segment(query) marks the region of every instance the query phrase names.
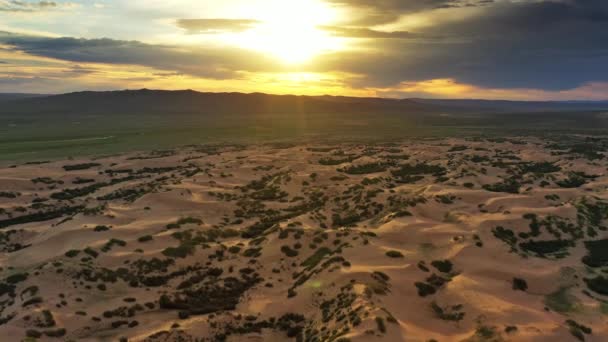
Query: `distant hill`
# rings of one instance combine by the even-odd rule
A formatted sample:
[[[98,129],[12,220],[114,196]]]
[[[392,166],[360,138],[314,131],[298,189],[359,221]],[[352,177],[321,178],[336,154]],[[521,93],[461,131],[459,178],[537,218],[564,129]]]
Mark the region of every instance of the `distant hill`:
[[[362,98],[337,96],[308,96],[231,93],[207,93],[188,90],[176,91],[166,91],[142,89],[104,92],[79,92],[56,95],[12,94],[0,94],[0,100],[3,104],[0,108],[0,114],[42,114],[83,115],[92,114],[115,115],[139,115],[154,114],[177,115],[215,115],[228,114],[239,115],[262,114],[405,114],[411,115],[451,113],[455,114],[502,113],[521,112],[525,113],[540,112],[608,110],[608,102],[538,102],[516,101],[470,100]]]
[[[100,114],[109,115],[132,114],[208,114],[214,115],[227,114],[285,114],[352,113],[420,113],[439,112],[444,110],[439,106],[406,100],[319,96],[271,95],[259,93],[246,94],[242,93],[205,93],[188,90],[180,91],[163,91],[142,89],[104,92],[80,92],[58,95],[18,99],[5,103],[0,110],[0,114],[22,114],[59,113],[64,115],[77,114]]]
[[[48,95],[35,94],[19,93],[0,93],[0,102],[10,101],[15,100],[33,98],[37,97],[48,96]]]
[[[608,101],[518,101],[496,100],[460,99],[408,99],[411,101],[424,104],[428,104],[456,109],[466,109],[478,111],[507,112],[530,112],[553,111],[575,111],[604,110],[608,109]]]

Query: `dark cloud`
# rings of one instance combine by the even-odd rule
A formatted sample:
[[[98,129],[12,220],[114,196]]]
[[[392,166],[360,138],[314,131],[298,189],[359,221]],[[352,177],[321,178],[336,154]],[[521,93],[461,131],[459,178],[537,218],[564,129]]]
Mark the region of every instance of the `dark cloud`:
[[[83,75],[95,73],[97,71],[94,69],[85,67],[78,65],[73,65],[69,70],[68,72],[75,75]]]
[[[359,15],[353,19],[346,20],[345,24],[359,26],[367,25],[371,26],[385,24],[395,22],[403,15],[430,10],[445,8],[480,7],[493,3],[495,0],[327,0],[328,2],[339,5],[344,7],[358,10]]]
[[[354,7],[362,7],[379,10],[389,10],[405,12],[410,12],[441,8],[466,7],[479,6],[494,2],[493,0],[330,0],[327,2]]]
[[[31,12],[50,9],[55,8],[58,6],[56,2],[52,1],[24,1],[14,0],[4,1],[0,0],[0,12]]]
[[[345,71],[365,75],[355,86],[391,86],[403,81],[416,81],[443,78],[452,78],[458,81],[483,87],[502,88],[534,88],[550,90],[570,89],[592,81],[608,81],[608,1],[598,0],[568,0],[564,1],[505,1],[486,6],[476,15],[458,20],[443,21],[439,18],[434,25],[413,33],[425,36],[445,35],[445,39],[437,40],[368,40],[368,52],[340,53],[325,56],[318,61],[327,69]]]
[[[187,48],[165,45],[146,44],[138,41],[127,41],[108,39],[82,39],[66,37],[60,38],[53,38],[21,35],[0,32],[0,43],[10,46],[15,50],[22,51],[32,55],[48,57],[79,63],[89,62],[93,63],[126,64],[138,65],[179,72],[195,76],[219,79],[239,78],[238,71],[269,71],[276,62],[268,57],[258,53],[235,48],[217,47]]]
[[[179,19],[176,23],[178,27],[182,28],[191,34],[209,34],[231,32],[240,32],[245,31],[259,24],[260,21],[248,19]]]

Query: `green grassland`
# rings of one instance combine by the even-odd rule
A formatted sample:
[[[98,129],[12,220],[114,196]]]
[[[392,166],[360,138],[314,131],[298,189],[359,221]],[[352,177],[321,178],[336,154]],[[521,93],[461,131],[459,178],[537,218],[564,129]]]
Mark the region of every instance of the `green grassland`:
[[[149,114],[117,115],[68,115],[0,115],[0,161],[21,161],[42,160],[85,155],[111,154],[137,150],[163,149],[193,144],[234,143],[300,142],[326,140],[348,141],[391,140],[416,137],[538,135],[567,133],[594,134],[606,134],[608,126],[608,119],[599,112],[478,114],[473,115],[459,114],[360,114],[328,114],[210,115]]]

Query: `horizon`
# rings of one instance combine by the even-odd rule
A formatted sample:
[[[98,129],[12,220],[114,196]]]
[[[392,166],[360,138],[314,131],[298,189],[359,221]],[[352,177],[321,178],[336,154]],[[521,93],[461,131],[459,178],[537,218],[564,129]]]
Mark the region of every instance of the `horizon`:
[[[608,12],[608,3],[600,0],[430,0],[423,1],[307,0],[288,1],[270,0],[231,0],[220,2],[179,0],[168,2],[100,0],[92,3],[87,1],[16,1],[0,0],[0,93],[66,93],[88,89],[92,91],[150,88],[162,90],[189,89],[204,92],[230,92],[390,98],[474,99],[520,101],[603,101],[608,93],[608,58],[602,51],[607,34],[604,25]]]
[[[187,92],[187,91],[204,94],[232,94],[253,95],[258,94],[262,95],[275,96],[315,97],[344,97],[358,99],[367,99],[400,100],[418,100],[441,101],[476,101],[499,102],[552,102],[557,103],[561,102],[566,103],[580,102],[585,103],[595,103],[608,102],[608,97],[601,99],[580,100],[576,99],[552,100],[523,100],[495,98],[445,98],[423,97],[404,97],[400,98],[396,97],[360,96],[337,95],[327,94],[310,95],[306,94],[286,93],[251,92],[229,91],[204,91],[192,89],[167,89],[134,88],[130,89],[89,90],[89,89],[78,90],[61,93],[35,93],[13,92],[0,92],[0,95],[33,95],[42,97],[84,93],[101,93],[124,92],[152,91],[167,92]]]

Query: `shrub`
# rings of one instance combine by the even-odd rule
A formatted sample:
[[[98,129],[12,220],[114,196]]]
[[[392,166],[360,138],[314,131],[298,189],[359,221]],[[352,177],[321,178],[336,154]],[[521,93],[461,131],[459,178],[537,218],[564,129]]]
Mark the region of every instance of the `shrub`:
[[[14,274],[6,278],[5,280],[7,283],[14,284],[25,281],[28,277],[29,274],[27,273],[16,273],[18,274]]]
[[[84,253],[85,253],[94,258],[96,258],[99,254],[99,253],[90,247],[88,247],[84,249]]]
[[[84,170],[92,168],[92,167],[101,166],[101,164],[97,163],[83,163],[81,164],[76,164],[68,165],[64,165],[63,168],[65,171],[69,171]]]
[[[526,291],[528,288],[527,282],[523,279],[519,278],[513,278],[513,281],[512,286],[513,290]]]
[[[387,170],[388,165],[384,163],[368,163],[370,164],[355,165],[339,170],[348,174],[357,175],[375,173],[382,172]]]
[[[398,251],[394,250],[391,250],[386,252],[386,256],[393,258],[402,258],[404,257],[402,253]]]
[[[432,295],[436,293],[436,289],[432,286],[426,283],[420,282],[416,282],[415,285],[417,287],[418,291],[418,295],[421,297],[425,297],[429,295]]]
[[[501,183],[499,183],[483,185],[483,188],[488,191],[493,192],[502,192],[509,193],[518,194],[521,186],[519,182],[516,180],[512,178],[505,180]]]
[[[31,338],[35,338],[36,339],[41,337],[42,335],[42,333],[38,331],[33,329],[30,329],[26,331],[26,336]]]
[[[562,180],[556,182],[557,185],[563,188],[577,188],[585,184],[586,182],[586,178],[580,174],[579,173],[571,172],[566,179]]]
[[[1,191],[0,194],[0,198],[6,198],[13,199],[18,197],[20,193],[12,192]]]
[[[585,242],[585,246],[588,250],[587,255],[583,257],[582,261],[586,265],[593,268],[600,267],[608,265],[608,239],[602,239],[604,240],[588,241]]]
[[[34,297],[22,303],[22,307],[26,307],[32,305],[39,304],[43,302],[43,299],[40,297]]]
[[[154,240],[152,239],[154,238],[150,235],[146,235],[142,236],[138,238],[138,242],[142,243],[150,241]]]
[[[441,272],[444,273],[448,273],[452,271],[453,265],[449,260],[442,260],[444,261],[439,260],[431,261],[431,265]]]
[[[376,317],[375,319],[377,326],[378,330],[382,333],[386,333],[386,326],[382,317]]]
[[[295,257],[299,254],[297,250],[291,249],[289,246],[285,245],[281,247],[281,250],[286,256],[291,257]]]
[[[421,164],[412,165],[408,164],[403,165],[397,170],[391,172],[394,177],[395,177],[397,182],[402,183],[412,183],[417,181],[423,179],[425,174],[431,174],[435,176],[441,176],[445,174],[446,170],[444,167],[438,165],[426,164],[421,163]]]
[[[95,233],[96,232],[101,232],[110,230],[110,227],[103,225],[99,225],[94,228]]]
[[[581,341],[585,341],[585,334],[587,335],[592,334],[592,329],[584,325],[580,324],[573,320],[569,319],[565,322],[569,329],[571,334],[575,337]]]
[[[112,248],[112,247],[116,245],[117,246],[123,247],[127,245],[127,244],[125,241],[117,239],[112,238],[100,249],[105,253],[109,252]]]
[[[584,280],[590,290],[602,295],[608,295],[608,278],[602,276],[598,276],[594,278],[585,278]]]
[[[233,254],[238,254],[240,252],[241,248],[242,247],[236,246],[232,246],[228,248],[228,251]]]
[[[71,258],[73,258],[77,256],[80,252],[80,250],[78,250],[72,249],[74,250],[70,250],[65,253],[65,256]]]
[[[181,258],[185,258],[190,255],[194,253],[194,245],[184,243],[176,247],[169,247],[162,251],[162,254],[168,257]]]
[[[464,319],[465,313],[461,311],[462,309],[462,305],[455,305],[444,308],[439,305],[434,301],[431,303],[431,307],[437,317],[440,319],[448,321],[454,321],[458,322]]]

